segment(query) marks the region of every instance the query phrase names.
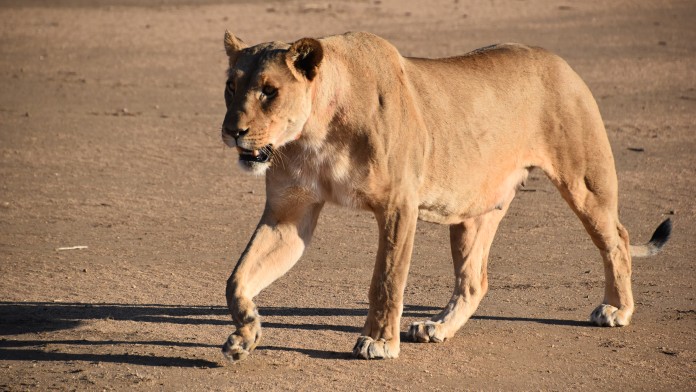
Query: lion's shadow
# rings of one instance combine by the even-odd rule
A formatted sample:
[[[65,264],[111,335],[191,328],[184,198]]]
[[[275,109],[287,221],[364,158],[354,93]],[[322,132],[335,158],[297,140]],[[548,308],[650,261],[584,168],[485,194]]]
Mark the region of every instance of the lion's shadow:
[[[219,363],[205,360],[179,357],[157,357],[148,355],[116,354],[89,354],[50,352],[41,349],[48,344],[57,345],[153,345],[157,346],[219,348],[217,344],[190,342],[154,340],[137,341],[113,340],[50,340],[51,332],[73,329],[91,320],[132,321],[186,325],[208,325],[231,326],[226,308],[221,306],[199,306],[152,304],[17,302],[0,302],[0,356],[0,360],[63,361],[75,360],[79,361],[123,363],[153,366],[201,367],[218,367]],[[367,304],[357,304],[362,308],[324,308],[268,307],[260,309],[261,315],[272,319],[263,323],[264,328],[290,329],[315,331],[324,330],[355,334],[360,333],[359,323],[348,320],[349,325],[324,324],[317,322],[305,322],[308,317],[351,317],[364,318],[367,314]],[[587,321],[491,316],[473,316],[473,320],[496,321],[514,321],[578,327],[590,326]],[[259,346],[260,350],[296,351],[313,358],[326,359],[348,359],[349,353],[271,346]],[[403,317],[429,318],[441,309],[429,306],[405,305]],[[7,336],[37,333],[37,340],[12,340]],[[273,321],[274,316],[299,319],[300,323]]]

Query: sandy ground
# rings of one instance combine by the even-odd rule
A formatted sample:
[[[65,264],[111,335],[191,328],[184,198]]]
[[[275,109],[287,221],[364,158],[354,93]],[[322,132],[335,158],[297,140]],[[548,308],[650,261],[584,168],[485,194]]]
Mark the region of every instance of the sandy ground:
[[[146,6],[135,0],[4,1],[0,1],[0,382],[0,390],[482,390],[531,389],[696,390],[696,324],[694,242],[696,235],[696,4],[692,1],[427,1],[349,1],[336,3],[154,0]],[[586,320],[604,293],[601,259],[576,218],[542,174],[536,171],[502,223],[491,253],[490,291],[473,319],[452,339],[442,344],[402,343],[401,358],[389,361],[354,361],[349,355],[367,311],[367,291],[376,250],[376,224],[369,213],[333,207],[324,210],[313,244],[295,268],[256,298],[264,321],[264,340],[253,356],[236,365],[227,364],[218,349],[233,329],[224,305],[224,283],[258,220],[264,201],[264,183],[237,170],[235,152],[223,147],[218,133],[222,118],[225,59],[221,38],[226,27],[250,43],[365,30],[385,36],[407,56],[439,57],[458,54],[493,43],[513,41],[542,46],[560,54],[584,77],[599,102],[615,153],[621,189],[621,216],[635,243],[645,242],[660,221],[671,216],[675,226],[672,240],[660,256],[634,261],[634,289],[637,307],[632,326],[618,329],[592,328]],[[402,331],[412,321],[430,317],[450,298],[452,280],[447,227],[420,223],[406,297]],[[88,249],[56,251],[65,246],[84,246]]]

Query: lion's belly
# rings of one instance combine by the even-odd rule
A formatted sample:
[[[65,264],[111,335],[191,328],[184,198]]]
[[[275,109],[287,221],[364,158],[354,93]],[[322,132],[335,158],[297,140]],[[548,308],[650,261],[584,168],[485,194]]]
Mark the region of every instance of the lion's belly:
[[[456,203],[448,198],[444,197],[436,200],[429,200],[424,202],[419,205],[419,219],[427,222],[450,225],[460,223],[466,219],[482,215],[499,207],[496,203],[486,202],[482,200],[466,201],[462,203]]]
[[[456,215],[440,210],[440,206],[432,205],[428,205],[426,206],[420,206],[418,218],[423,221],[434,223],[443,224],[453,224],[460,223],[463,219]]]
[[[517,189],[526,179],[529,172],[528,168],[520,168],[501,175],[490,173],[480,181],[473,180],[466,186],[461,186],[457,189],[447,185],[442,187],[432,183],[422,192],[419,207],[419,219],[429,222],[441,224],[457,224],[467,219],[479,216],[494,210],[506,209],[514,196]]]

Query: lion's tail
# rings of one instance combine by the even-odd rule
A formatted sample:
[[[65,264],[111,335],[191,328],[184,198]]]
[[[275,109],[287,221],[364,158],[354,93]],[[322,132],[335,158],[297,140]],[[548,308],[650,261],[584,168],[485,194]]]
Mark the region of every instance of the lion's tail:
[[[661,223],[655,231],[647,244],[641,245],[631,245],[630,250],[631,256],[639,258],[652,256],[657,254],[670,238],[672,227],[672,223],[669,218]]]

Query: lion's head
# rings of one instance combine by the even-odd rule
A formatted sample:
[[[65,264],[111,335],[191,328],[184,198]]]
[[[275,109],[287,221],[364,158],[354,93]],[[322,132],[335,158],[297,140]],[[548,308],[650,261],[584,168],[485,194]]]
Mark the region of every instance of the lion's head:
[[[323,50],[319,41],[307,38],[297,41],[291,45],[279,42],[267,43],[249,47],[238,38],[226,31],[224,41],[225,49],[229,59],[228,78],[224,94],[227,110],[222,126],[222,139],[228,146],[238,148],[240,165],[245,169],[258,174],[264,173],[273,160],[275,151],[282,146],[299,138],[311,111],[312,104],[311,85],[317,73],[323,57]]]

